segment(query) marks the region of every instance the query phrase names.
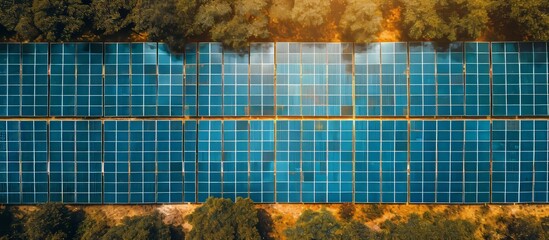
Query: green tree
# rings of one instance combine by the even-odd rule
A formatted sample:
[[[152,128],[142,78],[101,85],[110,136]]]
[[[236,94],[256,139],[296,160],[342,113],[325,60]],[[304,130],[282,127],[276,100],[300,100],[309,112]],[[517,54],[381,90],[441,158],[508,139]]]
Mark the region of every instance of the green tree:
[[[540,41],[545,41],[549,40],[549,1],[543,0],[514,0],[498,1],[494,0],[490,13],[491,19],[497,32],[505,36],[505,39],[522,39]]]
[[[221,41],[224,45],[237,50],[241,50],[248,46],[251,40],[264,39],[269,36],[267,15],[269,2],[268,0],[208,0],[204,1],[194,0],[181,0],[179,6],[181,12],[195,13],[192,22],[187,31],[187,37],[208,37],[215,41]]]
[[[78,235],[81,240],[92,240],[97,239],[106,234],[109,229],[109,225],[108,225],[106,216],[103,212],[99,212],[93,216],[89,214],[86,214],[86,217],[80,225],[77,232]]]
[[[505,226],[503,234],[504,235],[503,239],[510,240],[526,240],[549,239],[545,233],[540,222],[532,216],[514,216],[510,217],[499,218],[499,222]]]
[[[138,216],[124,219],[122,224],[116,226],[109,229],[101,238],[105,240],[126,240],[149,239],[170,239],[170,227],[163,223],[160,213],[156,212],[150,215]]]
[[[291,13],[293,21],[299,25],[306,28],[316,31],[319,29],[315,29],[325,24],[328,17],[330,13],[330,1],[322,0],[294,0],[294,6]]]
[[[346,5],[345,10],[341,18],[339,25],[342,33],[349,36],[354,42],[369,42],[375,39],[381,30],[381,25],[383,18],[377,1],[350,0],[346,0]]]
[[[388,220],[383,224],[387,235],[386,237],[392,239],[402,239],[404,240],[423,239],[427,240],[432,239],[475,239],[474,234],[476,229],[472,222],[461,219],[447,219],[445,216],[438,214],[434,216],[427,211],[422,217],[416,214],[412,214],[408,216],[408,220],[403,222],[391,222]]]
[[[32,6],[34,26],[40,31],[41,38],[47,41],[73,41],[83,33],[85,32],[86,22],[89,22],[90,10],[90,6],[84,3],[80,0],[34,0]]]
[[[137,32],[148,34],[148,39],[152,41],[162,41],[167,43],[171,49],[180,52],[184,49],[184,45],[186,41],[186,31],[191,25],[190,19],[194,14],[190,8],[183,12],[180,7],[179,0],[165,0],[161,1],[153,0],[138,0],[132,12],[132,19],[135,24],[134,29]]]
[[[360,222],[355,220],[353,220],[349,222],[344,224],[343,225],[341,229],[341,238],[339,239],[371,239],[375,238],[375,235],[367,226]]]
[[[136,0],[92,0],[91,7],[93,11],[93,26],[94,30],[98,32],[101,36],[114,34],[118,32],[123,29],[130,27],[133,23],[132,15],[131,14],[136,4]]]
[[[0,24],[3,28],[2,36],[7,37],[12,36],[17,33],[20,40],[33,40],[39,34],[34,26],[32,22],[32,13],[31,9],[32,5],[32,0],[23,0],[19,1],[7,0],[0,0]]]
[[[340,235],[339,231],[341,228],[341,226],[334,216],[329,212],[325,208],[318,212],[313,211],[308,209],[303,212],[298,219],[295,225],[285,230],[284,232],[288,239],[302,240],[305,239],[339,239]]]
[[[196,209],[193,213],[188,216],[188,220],[193,227],[189,234],[189,239],[259,239],[259,233],[256,227],[258,223],[257,212],[250,199],[237,198],[236,204],[229,199],[215,198],[210,197],[204,204]]]
[[[29,215],[25,225],[25,236],[29,239],[33,240],[54,239],[70,239],[74,236],[79,223],[79,220],[76,215],[63,205],[58,203],[47,203],[38,206],[38,209]]]
[[[445,41],[466,40],[473,40],[479,37],[486,30],[489,19],[488,12],[489,1],[485,0],[412,0],[403,2],[404,6],[403,22],[405,30],[410,38],[414,40],[441,40]]]

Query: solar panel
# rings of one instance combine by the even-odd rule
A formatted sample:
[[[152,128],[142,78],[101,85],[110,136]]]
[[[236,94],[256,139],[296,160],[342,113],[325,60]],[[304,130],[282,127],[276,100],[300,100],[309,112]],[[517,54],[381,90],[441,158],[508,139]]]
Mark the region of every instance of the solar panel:
[[[76,43],[76,115],[81,116],[94,116],[99,117],[103,116],[103,43]]]
[[[223,198],[228,198],[236,202],[236,197],[249,198],[249,193],[248,164],[252,165],[248,161],[249,158],[248,153],[249,136],[248,127],[248,121],[231,121],[223,121],[223,142],[222,173],[223,189],[222,187]],[[254,177],[254,173],[250,173],[250,177]]]
[[[183,121],[156,121],[156,128],[157,132],[156,141],[156,188],[156,202],[161,203],[176,203],[183,202],[183,186],[184,182],[183,159]]]
[[[469,203],[481,203],[490,202],[490,138],[491,130],[489,121],[486,120],[482,121],[465,121],[464,165],[465,176],[464,181],[464,202]]]
[[[250,121],[249,125],[250,131],[249,155],[250,169],[250,184],[250,198],[255,202],[275,202],[275,174],[275,143],[274,138],[275,136],[274,121]]]
[[[46,121],[20,121],[20,128],[21,162],[21,183],[22,203],[27,203],[31,204],[38,203],[44,203],[48,201],[48,179],[49,181],[48,174],[48,127]]]
[[[352,116],[353,114],[352,82],[353,66],[353,45],[350,43],[327,43],[327,74],[328,80],[327,84],[328,94],[328,109],[327,116]]]
[[[439,44],[436,50],[436,61],[437,103],[437,116],[463,116],[465,112],[464,106],[465,98],[465,86],[463,69],[464,67],[463,44],[458,42],[459,43]]]
[[[408,125],[406,121],[382,121],[381,124],[381,193],[381,201],[389,203],[401,203],[406,202],[407,198],[407,149]]]
[[[274,82],[274,60],[275,56],[274,49],[275,48],[274,43],[252,43],[250,47],[250,108],[249,115],[258,116],[271,116],[275,115]]]
[[[244,116],[249,115],[248,98],[249,81],[248,80],[249,63],[250,61],[248,52],[237,52],[229,50],[225,50],[223,54],[223,116]]]
[[[280,121],[277,121],[276,126],[276,195],[276,202],[302,202],[301,197],[301,140],[302,134],[301,121],[291,121],[284,120]]]
[[[197,57],[198,51],[196,43],[190,43],[185,45],[185,69],[184,86],[184,115],[187,116],[195,116],[198,114],[197,109],[197,101],[198,103],[197,94],[198,72],[197,68],[198,64],[197,60],[198,56]]]
[[[381,116],[381,43],[370,43],[368,44],[355,44],[355,63],[355,104],[356,116]]]
[[[50,80],[50,116],[76,116],[76,76],[77,72],[76,63],[76,47],[74,43],[55,43],[50,45],[50,67],[51,71]]]
[[[197,122],[193,120],[189,120],[184,123],[184,163],[183,161],[184,167],[184,202],[197,202],[197,170],[196,166],[197,160],[197,143],[198,145],[197,136],[198,135],[197,128]]]
[[[183,116],[183,102],[184,98],[183,89],[183,81],[184,55],[171,52],[165,43],[158,43],[158,97],[157,110],[159,116]]]
[[[155,144],[156,140],[156,121],[130,121],[130,150],[130,157],[129,161],[130,169],[130,203],[155,203],[156,181],[156,157],[155,159],[156,148]]]
[[[301,116],[301,75],[300,77],[301,69],[301,55],[300,53],[301,47],[299,43],[276,43],[276,99],[277,115],[284,116]]]
[[[197,196],[199,202],[203,202],[209,197],[222,197],[223,192],[222,185],[223,180],[222,177],[222,161],[223,157],[222,146],[222,121],[212,120],[214,121],[198,121],[198,167],[197,165],[198,172],[198,191]]]
[[[157,104],[158,66],[158,47],[157,43],[131,43],[131,116],[157,116]]]
[[[381,92],[382,96],[381,100],[382,116],[404,116],[408,114],[408,98],[407,94],[408,90],[407,69],[407,44],[397,42],[395,43],[381,43]]]
[[[3,43],[0,46],[0,116],[19,116],[21,108],[20,99],[20,86],[21,78],[20,80],[21,64],[21,44]]]
[[[223,116],[223,57],[223,51],[221,43],[199,43],[198,58],[198,115],[203,116]]]
[[[363,203],[370,202],[381,202],[381,125],[381,121],[371,120],[373,121],[355,121],[355,166],[354,170],[355,174],[355,186],[354,190],[355,194],[355,202]]]
[[[129,174],[130,170],[129,165],[129,137],[130,139],[129,130],[130,130],[129,121],[104,121],[104,149],[103,153],[104,169],[104,193],[103,202],[107,204],[125,204],[129,203]]]
[[[477,42],[468,42],[464,44],[465,54],[465,115],[470,116],[490,116],[490,95],[491,91],[490,86],[490,47],[489,43]]]
[[[105,43],[104,50],[104,57],[105,61],[104,66],[105,70],[104,91],[104,115],[109,117],[116,116],[122,117],[126,116],[130,116],[130,95],[131,91],[130,86],[130,43]]]
[[[410,116],[436,116],[437,112],[436,85],[436,69],[435,64],[436,62],[435,51],[433,43],[427,42],[422,43],[411,43],[410,46]]]

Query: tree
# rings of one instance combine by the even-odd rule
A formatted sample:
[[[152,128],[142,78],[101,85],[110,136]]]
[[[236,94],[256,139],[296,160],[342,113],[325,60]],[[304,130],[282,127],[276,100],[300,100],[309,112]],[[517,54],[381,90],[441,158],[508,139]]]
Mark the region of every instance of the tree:
[[[487,27],[488,19],[488,1],[484,0],[413,0],[409,1],[404,1],[404,12],[403,23],[409,37],[414,40],[441,40],[445,41],[466,40],[473,40],[477,38],[484,32]]]
[[[490,16],[497,32],[504,35],[508,39],[512,38],[521,39],[541,41],[545,41],[549,40],[549,1],[543,0],[508,0],[506,1],[493,1],[493,5],[490,12]]]
[[[71,239],[75,234],[79,221],[75,214],[63,205],[58,203],[48,203],[41,205],[39,205],[37,210],[31,213],[26,223],[25,230],[25,236],[29,239],[37,240],[46,239]]]
[[[518,239],[530,240],[539,239],[546,239],[543,229],[540,222],[532,216],[514,216],[510,217],[503,217],[498,221],[506,227],[503,233],[504,237],[502,238],[507,240]]]
[[[257,212],[250,199],[237,198],[236,204],[229,199],[214,198],[210,197],[204,204],[196,209],[193,213],[188,216],[188,220],[193,227],[189,234],[189,239],[258,239],[260,236],[256,227],[258,223]]]
[[[329,14],[330,14],[330,1],[322,0],[294,0],[294,6],[291,13],[293,21],[305,28],[311,29],[316,28],[313,30],[318,31],[318,29],[315,29],[325,24]]]
[[[94,30],[98,31],[99,35],[110,35],[118,32],[123,29],[127,28],[133,24],[133,20],[131,16],[132,11],[135,7],[136,3],[136,0],[92,0],[91,7],[93,11],[93,24]]]
[[[150,215],[138,216],[129,218],[127,217],[124,219],[122,224],[116,226],[109,229],[101,238],[105,240],[118,239],[122,240],[139,239],[170,239],[170,227],[163,223],[160,213],[156,212]]]
[[[355,212],[355,205],[351,203],[344,203],[339,206],[339,214],[340,218],[346,221],[350,221],[354,216]]]
[[[187,37],[209,36],[213,41],[221,41],[224,45],[237,50],[241,50],[249,45],[249,40],[260,39],[264,39],[269,36],[267,15],[269,2],[266,0],[236,0],[232,1],[226,0],[208,0],[204,1],[194,0],[180,0],[182,1],[179,5],[182,12],[196,13],[193,18],[192,22],[187,31]]]
[[[343,225],[341,229],[341,238],[339,239],[371,239],[375,238],[375,235],[367,226],[360,222],[355,220],[353,220],[349,222],[344,224]]]
[[[389,239],[434,239],[475,239],[474,233],[476,229],[472,222],[461,219],[448,219],[444,216],[440,214],[434,215],[430,214],[430,212],[425,212],[423,216],[412,214],[408,216],[408,220],[403,222],[391,222],[388,220],[383,224]]]
[[[375,1],[351,0],[347,0],[345,10],[341,18],[339,25],[341,32],[349,36],[354,42],[369,42],[375,39],[381,30],[382,16],[378,3]]]
[[[189,20],[194,14],[189,7],[186,11],[180,7],[179,1],[185,2],[188,0],[165,0],[161,1],[151,0],[139,0],[133,9],[131,17],[134,23],[135,23],[134,30],[138,32],[143,32],[148,34],[148,39],[152,41],[162,41],[167,43],[170,47],[170,49],[181,52],[184,48],[186,40],[185,31],[189,28],[191,23]]]
[[[41,38],[47,41],[73,41],[85,31],[86,22],[89,22],[90,10],[90,6],[79,0],[34,0],[32,6],[34,26],[40,31]]]
[[[97,239],[106,234],[109,229],[109,226],[107,222],[107,218],[103,212],[99,212],[94,216],[89,215],[91,214],[86,214],[86,218],[84,220],[80,225],[78,229],[78,235],[81,240],[90,240]]]
[[[285,230],[285,234],[288,239],[297,239],[301,240],[306,239],[339,239],[341,235],[337,232],[340,230],[341,226],[334,216],[329,212],[325,209],[323,209],[319,212],[317,212],[307,209],[300,216],[294,226],[289,228]]]
[[[0,24],[4,29],[5,33],[2,35],[7,36],[11,36],[16,33],[17,33],[20,40],[33,40],[39,34],[36,30],[32,23],[32,13],[31,8],[32,4],[32,0],[23,0],[19,1],[7,0],[0,0]]]

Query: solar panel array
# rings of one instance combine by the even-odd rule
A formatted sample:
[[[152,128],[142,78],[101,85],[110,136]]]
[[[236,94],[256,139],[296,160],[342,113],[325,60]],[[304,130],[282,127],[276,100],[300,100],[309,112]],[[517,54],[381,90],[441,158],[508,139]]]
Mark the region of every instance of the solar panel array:
[[[164,43],[0,43],[0,204],[30,204],[50,201],[81,204],[136,204],[202,202],[211,196],[228,198],[249,197],[256,202],[355,203],[545,203],[549,201],[549,81],[549,50],[546,42],[462,42],[439,44],[427,42],[401,43],[252,43],[248,51],[238,52],[225,49],[220,43],[189,43],[182,54],[172,53]]]

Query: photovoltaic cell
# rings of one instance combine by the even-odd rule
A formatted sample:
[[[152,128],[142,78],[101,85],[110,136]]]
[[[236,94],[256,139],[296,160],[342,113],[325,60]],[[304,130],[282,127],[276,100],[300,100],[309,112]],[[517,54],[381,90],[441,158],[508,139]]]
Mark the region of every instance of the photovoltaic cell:
[[[274,43],[252,43],[250,47],[250,109],[249,114],[255,116],[271,116],[275,115],[274,106],[275,106],[274,91]]]
[[[104,167],[104,198],[103,202],[107,204],[125,204],[129,203],[129,174],[130,170],[129,165],[130,150],[129,139],[130,121],[104,121],[104,151],[103,155]]]
[[[301,140],[302,134],[301,129],[301,121],[277,121],[276,126],[276,202],[301,202]]]
[[[21,44],[3,43],[0,46],[0,116],[21,116],[21,106],[20,102],[21,100],[20,94],[21,90],[20,86],[21,78]]]
[[[126,43],[105,43],[104,50],[104,57],[105,61],[104,66],[105,70],[104,91],[104,115],[109,117],[116,116],[122,117],[126,116],[130,116],[130,95],[131,91],[130,86],[130,44]]]
[[[370,43],[368,44],[355,44],[355,110],[357,116],[381,116],[381,43]]]
[[[77,71],[76,66],[76,45],[73,43],[55,43],[50,45],[50,67],[51,71],[50,80],[50,116],[76,116],[76,75]]]
[[[275,158],[274,139],[275,134],[274,121],[250,121],[250,142],[249,146],[250,178],[250,198],[255,202],[275,202],[274,189],[275,178],[274,173],[275,167],[274,162]]]
[[[198,124],[198,196],[198,202],[204,202],[209,197],[222,197],[223,190],[222,185],[223,180],[222,177],[222,141],[223,137],[222,126],[222,121],[199,121]]]
[[[223,51],[221,43],[199,43],[198,77],[198,114],[201,116],[223,116],[223,57]]]
[[[183,81],[184,55],[171,52],[165,43],[158,43],[158,100],[157,107],[159,116],[183,116],[183,102],[184,98],[183,91]]]
[[[301,116],[301,94],[302,96],[301,87],[301,45],[298,43],[276,43],[276,97],[277,115],[284,116]]]
[[[157,70],[158,58],[158,48],[157,43],[131,43],[131,116],[157,116],[157,108],[158,74]]]
[[[197,200],[196,186],[197,180],[197,170],[196,166],[197,156],[197,142],[197,122],[193,120],[189,120],[184,123],[184,163],[184,200],[186,202],[196,202]]]
[[[229,50],[225,50],[223,56],[223,116],[244,116],[249,115],[248,96],[249,83],[248,79],[249,63],[249,53],[245,52],[237,52]]]
[[[381,100],[382,116],[404,116],[408,114],[408,98],[407,94],[408,90],[407,69],[407,43],[381,43],[381,92],[382,96]]]
[[[464,157],[465,174],[464,183],[464,201],[467,203],[477,203],[490,202],[490,122],[486,120],[480,121],[465,121],[465,140],[464,144],[465,148]]]
[[[463,47],[462,43],[456,42],[458,43],[441,44],[440,43],[436,51],[436,60],[437,102],[437,116],[463,116],[465,112],[464,106],[465,98],[465,94],[464,75],[463,70],[464,66]]]
[[[75,133],[76,127],[76,121],[55,121],[50,123],[50,137],[49,154],[50,162],[50,197],[49,201],[53,202],[74,203],[76,202],[76,139]]]
[[[407,201],[407,164],[408,150],[407,145],[408,127],[406,121],[382,121],[381,126],[381,201],[388,203],[402,203]]]
[[[489,43],[477,42],[466,42],[464,46],[465,52],[465,115],[470,116],[490,116],[490,111],[490,47]]]
[[[327,43],[327,54],[328,100],[328,109],[327,116],[353,116],[353,111],[352,87],[353,61],[352,55],[353,53],[353,45],[349,43]]]
[[[381,202],[381,125],[381,121],[355,121],[355,165],[354,169],[355,173],[355,185],[354,189],[355,193],[355,202],[363,203],[370,202]]]
[[[411,43],[410,46],[410,116],[436,116],[437,112],[436,85],[436,69],[435,64],[436,62],[435,51],[433,43],[427,42],[421,43]]]
[[[327,128],[327,144],[326,148],[328,180],[328,197],[325,202],[353,202],[353,121],[328,121]]]
[[[249,188],[248,167],[249,163],[248,148],[249,138],[248,125],[248,121],[223,121],[223,161],[222,165],[223,191],[223,198],[228,198],[236,202],[236,197],[249,198]]]
[[[156,187],[157,191],[156,196],[156,202],[163,203],[178,203],[183,202],[183,187],[184,183],[183,174],[183,123],[180,121],[157,121],[156,124],[157,133],[156,144],[156,153],[157,175]]]
[[[76,43],[76,116],[94,116],[98,117],[103,116],[103,43]]]
[[[22,71],[21,94],[22,101],[21,116],[48,116],[48,99],[48,51],[49,51],[47,43],[26,43],[22,45]]]
[[[15,121],[0,121],[0,149],[2,152],[0,155],[0,202],[5,203],[16,204],[21,202],[20,193],[21,184],[20,173],[20,141],[19,143],[20,135],[19,136],[20,129],[19,122]]]
[[[21,182],[22,186],[21,190],[22,196],[22,203],[27,203],[31,204],[38,203],[44,203],[48,201],[48,144],[48,129],[46,121],[20,121],[20,128],[21,162]]]
[[[198,78],[197,65],[198,67],[197,57],[198,51],[196,43],[190,43],[185,45],[185,67],[184,90],[184,116],[195,116],[198,114],[197,109],[197,86]]]
[[[410,127],[410,190],[410,202],[416,203],[436,202],[436,168],[437,126],[436,121],[412,121]]]
[[[301,47],[301,114],[303,116],[327,116],[328,93],[327,86],[327,48],[326,44],[320,43],[303,43]]]
[[[156,202],[155,196],[156,190],[156,143],[156,121],[129,121],[130,129],[130,157],[129,161],[130,167],[130,203],[152,203]]]

